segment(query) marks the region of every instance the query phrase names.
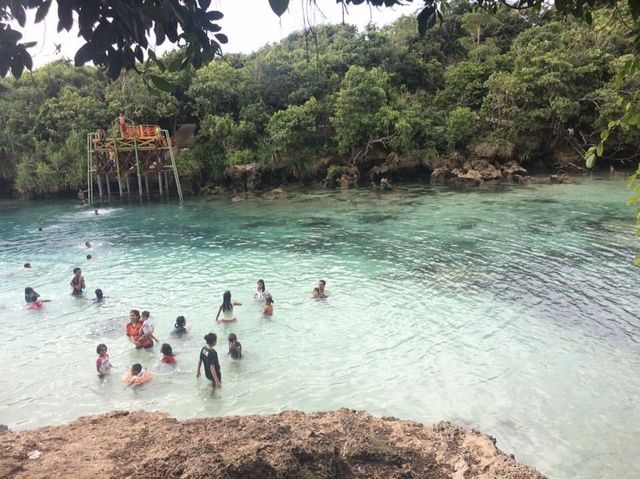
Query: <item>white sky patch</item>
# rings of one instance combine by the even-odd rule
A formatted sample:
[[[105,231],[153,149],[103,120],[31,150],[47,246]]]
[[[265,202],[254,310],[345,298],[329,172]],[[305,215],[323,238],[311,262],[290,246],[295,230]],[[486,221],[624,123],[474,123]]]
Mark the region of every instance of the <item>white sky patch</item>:
[[[222,11],[225,16],[220,22],[223,31],[229,38],[229,43],[223,46],[224,53],[250,53],[269,43],[277,42],[292,32],[305,28],[308,24],[315,25],[326,23],[341,23],[343,19],[342,7],[333,0],[318,0],[318,8],[309,5],[309,0],[291,0],[289,10],[279,19],[270,9],[268,0],[214,0],[210,8]],[[69,32],[57,32],[57,6],[54,4],[45,20],[37,25],[33,23],[36,10],[30,11],[25,29],[13,24],[14,28],[22,32],[24,42],[33,41],[39,43],[30,50],[34,63],[34,68],[63,57],[72,59],[84,41],[77,36],[76,27]],[[344,15],[344,23],[355,24],[361,29],[370,23],[382,26],[390,23],[403,15],[415,15],[420,3],[388,8],[371,8],[365,5],[350,6]],[[155,49],[159,55],[176,47],[166,40],[163,45]]]

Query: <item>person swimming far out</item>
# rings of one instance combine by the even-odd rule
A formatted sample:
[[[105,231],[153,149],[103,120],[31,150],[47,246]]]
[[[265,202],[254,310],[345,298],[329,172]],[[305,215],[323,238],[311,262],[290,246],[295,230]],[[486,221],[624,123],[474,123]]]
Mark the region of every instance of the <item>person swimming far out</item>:
[[[232,322],[238,319],[234,316],[233,309],[234,306],[239,306],[243,303],[231,300],[231,292],[226,290],[223,296],[223,302],[219,309],[215,319],[216,322]],[[221,312],[222,314],[222,318],[220,318]]]
[[[87,249],[93,248],[91,247],[93,246],[90,241],[86,241],[84,245]]]
[[[82,295],[83,291],[86,287],[85,281],[82,275],[81,268],[76,267],[73,270],[74,275],[70,283],[73,289],[71,295],[78,296]]]
[[[222,388],[220,364],[217,353],[214,348],[217,342],[217,335],[214,333],[209,333],[203,337],[207,346],[201,348],[197,368],[196,378],[201,378],[201,368],[204,364],[204,369],[206,378],[211,381],[214,388]]]
[[[95,299],[94,297],[93,302],[95,304],[101,304],[104,300],[106,298],[103,293],[103,291],[99,288],[94,291],[95,295]]]
[[[109,375],[113,366],[110,361],[109,356],[107,352],[107,346],[104,344],[99,344],[96,350],[98,357],[96,360],[96,370],[99,378],[103,379]]]
[[[149,381],[153,376],[151,372],[143,368],[140,362],[132,365],[131,369],[123,377],[123,381],[127,387],[130,386],[135,386],[143,384]]]
[[[160,362],[166,364],[175,365],[176,361],[175,356],[172,350],[172,347],[167,343],[162,343],[160,351],[162,355]]]
[[[235,333],[231,333],[228,337],[228,342],[229,350],[227,354],[231,356],[232,359],[241,359],[242,355],[242,346],[240,342],[239,342]]]
[[[265,283],[264,280],[260,279],[257,282],[256,293],[255,291],[254,297],[257,301],[264,302],[265,298],[268,293],[266,289]]]
[[[274,301],[270,293],[265,296],[265,305],[263,309],[263,315],[265,315],[269,316],[273,314],[273,305]]]
[[[93,256],[89,254],[86,256],[87,261],[88,260],[92,260],[93,258]]]
[[[23,268],[26,269],[31,269],[31,264],[29,263],[24,263]]]
[[[174,325],[174,327],[170,334],[175,337],[181,337],[190,334],[190,327],[186,326],[186,318],[183,316],[178,316]]]

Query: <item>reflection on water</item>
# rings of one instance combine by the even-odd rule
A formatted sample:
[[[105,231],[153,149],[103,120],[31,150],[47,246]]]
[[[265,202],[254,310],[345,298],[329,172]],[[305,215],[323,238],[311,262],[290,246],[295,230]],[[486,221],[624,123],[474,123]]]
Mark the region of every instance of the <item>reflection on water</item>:
[[[346,407],[427,422],[449,419],[478,428],[497,437],[501,447],[555,478],[633,477],[640,475],[640,460],[635,452],[640,435],[639,377],[638,270],[630,264],[638,244],[633,235],[633,211],[623,206],[626,193],[623,181],[586,181],[571,185],[458,190],[420,186],[386,194],[365,191],[297,193],[288,201],[249,200],[238,203],[222,200],[103,208],[100,217],[72,203],[0,203],[0,421],[18,429],[66,421],[85,414],[125,408],[166,410],[178,417],[276,412],[292,408],[310,411]],[[124,389],[119,378],[135,361],[156,369],[160,351],[135,351],[122,335],[128,309],[151,310],[159,340],[170,342],[179,364],[176,371],[157,370],[155,380],[136,390]],[[195,380],[195,368],[204,333],[216,331],[225,388],[213,392],[205,380]],[[90,296],[100,287],[108,298],[103,307],[70,297],[68,284],[75,266],[83,268]],[[213,319],[226,288],[243,304],[235,308],[238,324],[215,325]],[[263,277],[275,300],[275,316],[266,319],[252,298],[256,279]],[[95,376],[95,346],[105,341],[115,368],[110,380],[100,383]],[[51,301],[41,311],[27,311],[22,302],[25,286],[31,286]],[[246,354],[240,363],[226,357],[226,336],[236,332]],[[185,315],[194,334],[179,341],[169,336],[177,315]],[[324,278],[331,295],[321,302],[309,298],[313,285]],[[95,244],[93,261],[85,260],[87,239]],[[21,269],[24,262],[32,263],[32,271]]]

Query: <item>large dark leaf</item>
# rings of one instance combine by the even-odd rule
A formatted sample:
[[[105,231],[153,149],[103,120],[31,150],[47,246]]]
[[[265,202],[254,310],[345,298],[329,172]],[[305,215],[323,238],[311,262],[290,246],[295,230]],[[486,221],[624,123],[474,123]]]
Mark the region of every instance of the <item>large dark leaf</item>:
[[[215,21],[219,20],[223,18],[223,16],[222,12],[218,11],[211,11],[206,13],[206,18],[211,21]]]
[[[419,14],[417,18],[418,24],[418,28],[420,35],[424,35],[427,30],[431,29],[435,25],[437,16],[436,15],[436,10],[434,5],[427,5]]]
[[[45,0],[38,8],[36,12],[35,18],[35,22],[38,23],[43,20],[46,16],[48,12],[52,2],[52,0]]]
[[[287,9],[289,4],[289,0],[269,0],[269,5],[270,3],[271,8],[276,15],[281,16]]]
[[[156,88],[162,91],[169,92],[169,93],[174,90],[174,86],[169,82],[165,79],[159,76],[153,75],[149,75],[149,78],[153,84]]]
[[[74,60],[76,66],[84,65],[88,61],[92,60],[94,55],[93,46],[91,43],[85,43],[76,53]]]
[[[224,44],[228,43],[228,38],[225,34],[219,33],[217,34],[215,34],[215,38],[222,44]]]

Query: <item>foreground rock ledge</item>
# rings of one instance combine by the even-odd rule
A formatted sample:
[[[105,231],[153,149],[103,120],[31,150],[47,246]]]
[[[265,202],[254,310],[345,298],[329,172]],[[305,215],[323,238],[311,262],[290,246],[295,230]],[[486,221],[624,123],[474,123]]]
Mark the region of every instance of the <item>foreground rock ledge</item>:
[[[464,430],[447,422],[441,422],[431,427],[392,418],[376,418],[367,413],[343,409],[337,411],[309,414],[293,411],[267,416],[236,416],[179,421],[161,413],[137,412],[114,412],[103,415],[83,417],[67,425],[41,428],[25,432],[0,434],[0,477],[7,478],[248,478],[297,478],[301,479],[326,478],[487,478],[527,479],[544,477],[531,468],[521,465],[497,448],[490,438],[472,430]]]

